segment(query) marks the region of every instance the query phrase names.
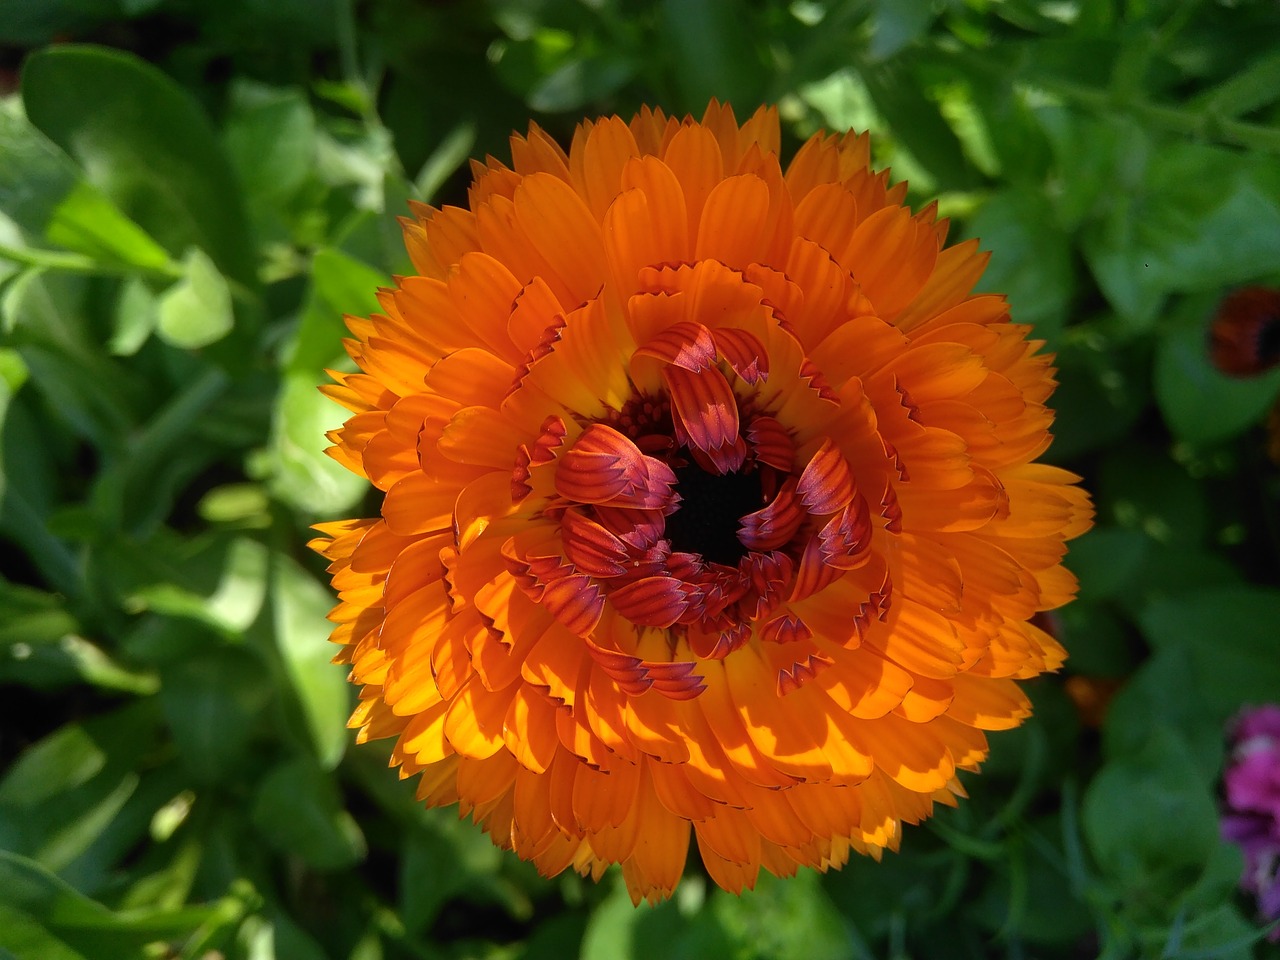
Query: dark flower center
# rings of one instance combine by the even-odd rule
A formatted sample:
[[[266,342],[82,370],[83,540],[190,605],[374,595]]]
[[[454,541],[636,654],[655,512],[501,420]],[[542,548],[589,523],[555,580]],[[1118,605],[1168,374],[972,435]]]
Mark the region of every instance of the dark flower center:
[[[761,509],[765,505],[760,472],[752,466],[743,471],[719,475],[708,472],[694,462],[674,468],[677,479],[676,489],[681,498],[679,509],[666,518],[665,535],[672,545],[672,551],[700,554],[706,561],[735,567],[747,551],[739,539],[737,533],[743,516]]]

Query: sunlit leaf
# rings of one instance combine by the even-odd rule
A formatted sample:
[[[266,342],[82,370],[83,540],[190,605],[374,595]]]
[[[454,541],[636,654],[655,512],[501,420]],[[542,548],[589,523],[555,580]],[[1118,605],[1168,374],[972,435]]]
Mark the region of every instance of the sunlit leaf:
[[[245,215],[234,176],[209,121],[195,98],[157,69],[131,54],[91,46],[63,45],[35,53],[24,63],[23,98],[30,120],[88,171],[90,180],[175,256],[194,246],[206,250],[220,269],[244,284],[253,283],[252,247],[248,238]]]
[[[6,160],[0,167],[0,208],[33,238],[109,262],[129,264],[144,268],[162,268],[169,263],[169,255],[145,231],[123,213],[101,190],[91,184],[66,154],[26,120],[5,109],[0,109],[0,153]]]
[[[295,694],[298,698],[316,755],[322,767],[332,769],[341,758],[349,737],[345,722],[350,711],[346,670],[332,663],[334,648],[328,639],[331,625],[325,618],[333,605],[333,596],[287,557],[275,556],[272,569],[272,604],[276,641]]]
[[[214,343],[229,333],[234,324],[231,296],[227,283],[215,265],[203,251],[194,248],[184,259],[184,276],[161,295],[158,302],[157,334],[173,346],[185,349],[196,349]]]

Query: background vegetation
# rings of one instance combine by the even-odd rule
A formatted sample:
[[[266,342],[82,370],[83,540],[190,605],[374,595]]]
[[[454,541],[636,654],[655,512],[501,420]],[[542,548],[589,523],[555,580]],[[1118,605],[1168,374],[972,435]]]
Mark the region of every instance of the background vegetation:
[[[1280,7],[1269,0],[528,0],[8,0],[0,11],[0,492],[0,956],[52,960],[135,958],[641,958],[1277,958],[1249,901],[1236,891],[1242,859],[1217,833],[1225,726],[1241,705],[1280,699],[1280,481],[1277,428],[1265,429],[1280,373],[1230,380],[1210,366],[1205,331],[1221,296],[1238,285],[1280,281]],[[1053,621],[1073,655],[1064,673],[1031,685],[1037,716],[1020,730],[1000,735],[968,802],[907,833],[901,854],[728,897],[692,871],[673,903],[634,911],[619,880],[542,879],[449,811],[424,811],[387,765],[382,745],[353,750],[344,725],[352,694],[326,643],[329,592],[305,543],[310,522],[376,510],[364,487],[322,455],[323,435],[342,415],[314,389],[340,356],[341,314],[374,310],[374,288],[409,268],[395,221],[409,198],[462,202],[468,156],[507,155],[506,135],[534,118],[565,142],[580,117],[652,104],[699,114],[713,95],[748,113],[760,102],[779,103],[791,149],[815,129],[871,128],[878,154],[920,203],[938,196],[957,236],[978,236],[995,255],[985,281],[1059,353],[1058,439],[1048,458],[1082,472],[1098,500],[1099,525],[1071,550],[1082,598]]]

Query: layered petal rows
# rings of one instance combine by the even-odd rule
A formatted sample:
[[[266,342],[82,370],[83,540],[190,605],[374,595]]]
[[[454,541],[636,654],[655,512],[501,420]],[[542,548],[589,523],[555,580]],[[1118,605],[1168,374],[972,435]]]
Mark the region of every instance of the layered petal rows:
[[[351,721],[362,739],[396,737],[393,758],[429,805],[453,804],[549,876],[569,867],[596,875],[618,862],[634,899],[667,897],[681,879],[691,837],[712,879],[733,892],[752,886],[761,867],[779,876],[898,846],[900,826],[963,794],[956,770],[975,770],[988,751],[984,731],[1015,727],[1030,710],[1015,681],[1058,668],[1064,651],[1029,619],[1072,598],[1076,584],[1061,564],[1065,542],[1090,526],[1091,504],[1070,473],[1034,462],[1050,443],[1052,366],[997,296],[971,294],[986,261],[974,242],[944,248],[947,221],[902,206],[905,189],[870,171],[867,136],[814,136],[783,170],[776,111],[763,109],[740,126],[729,108],[713,103],[700,122],[651,112],[581,124],[567,154],[538,128],[512,139],[512,164],[475,164],[468,209],[416,207],[403,228],[417,274],[380,293],[383,314],[349,321],[357,372],[336,372],[328,393],[352,412],[330,453],[386,493],[380,517],[319,526],[337,593],[334,636],[362,699]]]

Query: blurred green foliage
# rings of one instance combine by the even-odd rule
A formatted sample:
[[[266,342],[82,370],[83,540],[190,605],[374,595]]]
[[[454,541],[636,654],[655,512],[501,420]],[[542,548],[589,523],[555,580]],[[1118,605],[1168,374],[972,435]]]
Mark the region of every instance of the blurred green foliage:
[[[1280,370],[1247,381],[1224,377],[1209,364],[1204,331],[1220,297],[1236,285],[1280,281],[1280,7],[1264,0],[458,0],[43,0],[0,7],[0,231],[0,957],[103,960],[143,956],[298,960],[406,958],[852,957],[1239,958],[1278,956],[1235,891],[1241,856],[1217,837],[1223,726],[1243,703],[1280,699],[1280,479],[1263,424],[1280,391]],[[534,118],[565,141],[583,114],[631,111],[643,102],[698,114],[713,95],[748,113],[760,102],[778,102],[792,148],[815,129],[871,128],[878,160],[995,253],[983,286],[1009,293],[1014,313],[1059,353],[1058,440],[1048,456],[1083,473],[1099,504],[1099,526],[1072,548],[1082,598],[1053,619],[1073,655],[1064,676],[1034,682],[1035,719],[993,739],[993,756],[963,806],[907,833],[901,854],[728,897],[692,870],[673,902],[636,911],[616,880],[542,879],[449,811],[424,811],[375,746],[347,752],[350,692],[326,642],[329,595],[305,542],[312,521],[372,511],[363,486],[323,455],[323,435],[343,414],[315,391],[325,367],[343,364],[341,315],[374,310],[374,289],[409,269],[395,220],[409,199],[462,202],[468,156],[505,155],[505,137]],[[1118,692],[1099,731],[1067,696],[1067,683]]]

